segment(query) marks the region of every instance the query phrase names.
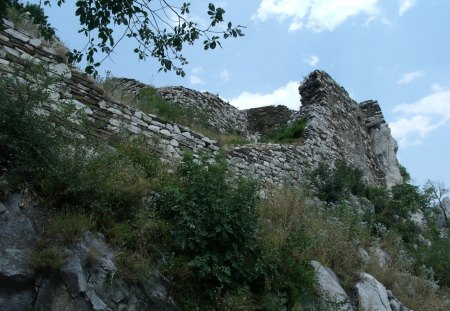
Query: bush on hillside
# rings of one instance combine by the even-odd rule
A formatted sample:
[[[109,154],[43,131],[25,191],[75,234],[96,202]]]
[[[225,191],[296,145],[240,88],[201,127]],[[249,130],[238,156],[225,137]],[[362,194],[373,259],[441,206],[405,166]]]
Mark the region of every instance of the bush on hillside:
[[[367,187],[365,182],[363,179],[363,174],[361,170],[351,167],[345,161],[340,161],[335,164],[335,168],[333,170],[327,163],[320,163],[319,166],[308,174],[308,179],[313,189],[311,189],[316,196],[322,201],[335,203],[347,199],[350,194],[357,196],[363,196]]]
[[[233,288],[233,284],[246,284],[254,279],[256,254],[255,243],[257,231],[257,227],[255,207],[258,200],[256,185],[252,182],[241,180],[232,183],[227,180],[227,169],[224,160],[217,159],[217,163],[208,163],[205,159],[199,161],[188,155],[183,160],[177,172],[178,181],[172,186],[162,188],[155,200],[154,205],[165,219],[170,222],[172,243],[172,250],[175,255],[172,268],[176,273],[176,277],[182,280],[184,284],[190,283],[190,288],[197,297],[217,298],[221,290]]]

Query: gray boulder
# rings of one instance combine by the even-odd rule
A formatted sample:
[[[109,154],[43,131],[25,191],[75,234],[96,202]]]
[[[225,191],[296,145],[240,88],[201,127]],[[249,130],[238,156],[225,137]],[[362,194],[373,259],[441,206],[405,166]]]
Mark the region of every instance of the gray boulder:
[[[360,281],[356,284],[356,288],[359,302],[360,309],[363,311],[392,311],[387,293],[386,288],[371,275],[364,272],[360,274]]]
[[[345,291],[341,286],[338,278],[333,271],[316,261],[311,261],[311,265],[312,265],[315,271],[317,283],[317,291],[319,292],[323,310],[337,311],[352,311],[353,309],[348,296]]]

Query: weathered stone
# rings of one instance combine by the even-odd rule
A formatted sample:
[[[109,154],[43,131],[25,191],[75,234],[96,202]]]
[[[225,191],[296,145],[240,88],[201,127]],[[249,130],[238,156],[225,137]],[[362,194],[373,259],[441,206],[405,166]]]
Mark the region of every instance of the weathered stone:
[[[287,126],[288,122],[292,115],[295,111],[289,109],[288,107],[279,105],[280,106],[268,106],[256,108],[249,109],[245,111],[247,115],[248,123],[248,129],[252,132],[267,133],[274,130],[282,128]]]
[[[163,128],[160,132],[162,135],[167,136],[171,136],[171,134],[168,130],[164,129]]]
[[[311,264],[315,271],[317,283],[317,289],[321,297],[321,301],[323,302],[323,310],[331,310],[349,311],[353,310],[349,297],[341,286],[339,280],[335,274],[330,269],[325,267],[316,261],[312,261]]]
[[[59,64],[50,64],[49,68],[51,72],[57,75],[67,79],[71,78],[71,71],[67,65],[62,63],[57,63]]]
[[[18,31],[13,29],[14,28],[8,28],[4,30],[4,31],[10,35],[26,43],[31,39]]]
[[[0,280],[4,279],[11,284],[27,284],[33,281],[34,275],[33,269],[29,266],[29,260],[34,246],[39,235],[35,229],[32,221],[22,213],[19,207],[21,199],[19,195],[8,195],[3,203],[5,210],[0,216],[0,247]]]
[[[109,123],[114,126],[119,127],[121,126],[121,122],[119,120],[115,119],[111,119],[110,118]]]
[[[149,130],[155,132],[159,133],[161,129],[160,127],[153,125],[149,125],[148,128]]]
[[[29,44],[30,44],[35,47],[38,47],[42,45],[42,41],[41,39],[33,38],[29,40]]]
[[[16,288],[12,288],[6,289],[0,288],[0,311],[17,311],[30,310],[32,306],[33,302],[33,293],[32,289],[18,290]]]
[[[192,136],[191,133],[187,132],[183,132],[182,135],[187,138],[189,139],[193,137]]]
[[[2,48],[4,49],[6,53],[10,54],[18,58],[20,58],[21,51],[20,53],[18,50],[11,48],[7,46],[3,46]]]
[[[83,268],[79,257],[75,255],[68,258],[68,260],[65,265],[61,269],[61,274],[62,278],[70,293],[74,297],[81,295],[79,294],[85,293],[87,289],[87,285],[86,274]]]
[[[366,273],[360,273],[360,281],[356,284],[356,288],[358,296],[360,307],[362,311],[392,311],[389,301],[387,293],[385,287],[372,276]]]
[[[138,127],[132,124],[128,124],[127,127],[129,131],[135,134],[139,134],[141,131],[142,130]]]

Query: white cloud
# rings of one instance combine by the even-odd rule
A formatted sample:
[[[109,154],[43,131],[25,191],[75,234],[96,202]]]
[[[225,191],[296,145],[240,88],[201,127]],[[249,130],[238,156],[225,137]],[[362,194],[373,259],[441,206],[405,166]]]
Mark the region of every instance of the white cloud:
[[[198,67],[194,67],[191,71],[191,73],[189,76],[189,80],[192,85],[198,85],[203,84],[205,83],[203,79],[200,78],[199,73],[201,73],[202,69],[202,67],[200,66],[196,66]]]
[[[189,80],[192,85],[197,85],[206,83],[199,77],[194,75],[191,75],[189,78]]]
[[[403,74],[401,78],[397,81],[397,84],[404,85],[404,84],[408,84],[413,81],[423,76],[425,72],[421,71],[413,71],[415,72],[410,72]]]
[[[220,76],[221,81],[226,82],[230,80],[230,75],[227,69],[222,70],[219,74],[219,78]]]
[[[246,109],[265,106],[270,106],[283,105],[288,107],[291,109],[298,110],[300,106],[300,97],[298,89],[300,83],[295,81],[290,81],[285,85],[275,90],[271,93],[266,94],[245,92],[242,93],[237,97],[230,100],[230,104],[240,109]]]
[[[420,143],[422,139],[428,135],[433,130],[445,124],[450,121],[450,90],[445,91],[438,91],[428,95],[411,104],[402,104],[394,107],[394,112],[400,115],[396,121],[390,123],[390,127],[393,135],[399,142],[402,147],[404,147]]]
[[[262,0],[257,12],[252,15],[252,19],[264,22],[272,17],[280,21],[289,20],[289,31],[295,31],[305,27],[317,32],[327,30],[332,31],[341,24],[345,22],[350,17],[362,14],[366,15],[370,20],[379,15],[380,11],[378,7],[378,0],[348,0],[344,1],[328,0]]]
[[[399,9],[398,14],[401,16],[417,4],[417,1],[415,0],[400,0],[399,3]]]
[[[437,92],[442,91],[445,89],[443,86],[438,83],[435,83],[431,85],[431,89],[433,92]]]
[[[315,55],[311,55],[310,57],[302,59],[304,60],[302,61],[310,65],[311,66],[316,66],[319,62],[319,58]]]

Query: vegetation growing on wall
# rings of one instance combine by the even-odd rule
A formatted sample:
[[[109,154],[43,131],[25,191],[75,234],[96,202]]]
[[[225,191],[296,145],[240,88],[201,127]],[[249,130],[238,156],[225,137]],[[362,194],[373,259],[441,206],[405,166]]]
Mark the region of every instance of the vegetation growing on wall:
[[[301,119],[297,120],[290,125],[273,131],[268,133],[261,137],[261,141],[264,142],[285,143],[289,143],[298,142],[302,138],[303,138],[306,126],[306,118]]]
[[[186,155],[178,165],[166,166],[149,150],[144,137],[117,136],[113,141],[106,138],[99,140],[90,135],[82,116],[75,115],[72,107],[53,102],[61,107],[60,115],[50,114],[44,109],[49,99],[48,87],[54,83],[54,78],[45,78],[46,68],[31,68],[28,84],[17,77],[3,78],[0,85],[0,178],[6,181],[4,192],[22,186],[24,181],[50,209],[50,222],[44,243],[31,258],[37,270],[56,271],[65,260],[50,237],[55,236],[65,243],[72,243],[87,229],[102,231],[121,252],[116,261],[119,271],[130,282],[145,282],[156,268],[166,276],[172,294],[183,310],[297,310],[318,302],[314,290],[314,273],[308,261],[316,260],[333,269],[343,281],[345,288],[350,289],[359,271],[369,271],[395,291],[405,304],[419,310],[432,306],[437,310],[446,308],[444,290],[450,286],[448,266],[449,245],[448,230],[437,230],[431,222],[435,209],[425,191],[408,183],[394,187],[388,191],[371,187],[364,182],[362,173],[344,162],[336,163],[335,168],[323,165],[312,171],[308,186],[274,190],[265,200],[259,200],[257,184],[250,180],[229,180],[226,164],[221,158],[211,159]],[[363,261],[359,251],[381,244],[389,252],[390,258],[384,267]],[[410,219],[410,215],[419,210],[429,213],[429,229],[422,229]],[[437,279],[443,290],[420,290]],[[420,241],[419,234],[432,242],[431,246]],[[412,289],[414,298],[404,294]]]

